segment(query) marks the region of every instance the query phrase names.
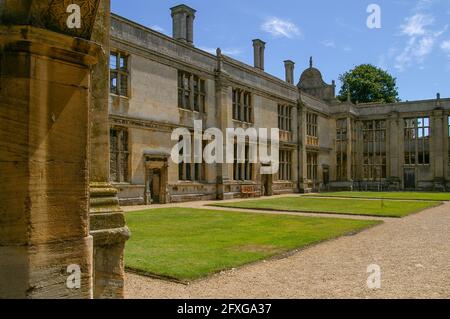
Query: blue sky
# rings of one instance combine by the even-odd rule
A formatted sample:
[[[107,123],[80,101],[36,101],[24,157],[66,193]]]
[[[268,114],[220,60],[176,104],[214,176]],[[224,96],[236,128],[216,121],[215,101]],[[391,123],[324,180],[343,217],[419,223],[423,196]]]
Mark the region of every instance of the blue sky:
[[[252,39],[259,38],[267,42],[266,51],[266,72],[284,79],[283,60],[290,59],[296,62],[296,82],[302,70],[308,67],[310,55],[314,57],[314,64],[322,71],[325,81],[338,80],[339,75],[359,64],[372,63],[385,69],[396,77],[401,100],[433,99],[439,91],[442,97],[450,97],[450,0],[317,0],[313,1],[297,0],[224,0],[220,1],[194,0],[134,0],[130,1],[112,0],[112,8],[113,12],[171,36],[172,26],[169,8],[182,3],[186,4],[197,10],[197,17],[195,21],[195,46],[210,51],[220,46],[224,53],[248,64],[253,64]],[[381,29],[369,29],[366,22],[369,15],[366,8],[371,4],[377,4],[381,9]]]

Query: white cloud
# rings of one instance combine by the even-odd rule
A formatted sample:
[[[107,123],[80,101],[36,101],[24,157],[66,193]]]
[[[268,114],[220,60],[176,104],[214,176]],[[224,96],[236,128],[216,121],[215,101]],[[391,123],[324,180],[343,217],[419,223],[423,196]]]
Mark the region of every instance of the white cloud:
[[[155,25],[151,27],[151,29],[161,33],[164,33],[165,31],[165,29],[157,25]]]
[[[434,18],[428,15],[420,14],[416,14],[413,16],[405,19],[405,24],[401,26],[402,34],[404,34],[408,36],[413,36],[424,35],[426,32],[426,28],[434,23]]]
[[[434,31],[430,29],[434,25],[435,19],[433,16],[420,13],[417,13],[412,16],[405,19],[405,24],[400,25],[401,35],[407,37],[405,45],[395,59],[395,66],[399,71],[403,71],[411,66],[416,65],[420,68],[424,67],[423,64],[425,60],[433,51],[440,36],[447,30],[448,26],[447,24],[441,31]],[[424,6],[431,4],[432,1],[426,0],[420,0],[419,3]]]
[[[228,48],[224,49],[221,49],[223,55],[234,56],[238,56],[242,54],[242,50],[235,48]],[[200,47],[198,48],[211,54],[217,55],[216,54],[216,48],[206,47]]]
[[[281,37],[292,38],[297,37],[302,35],[300,29],[293,23],[288,20],[283,20],[277,17],[273,17],[267,19],[262,25],[261,27],[263,31],[267,32],[276,37]]]
[[[336,48],[336,43],[334,41],[330,40],[325,40],[321,42],[322,45],[329,48]]]
[[[450,56],[450,40],[446,40],[441,43],[441,48],[444,52]]]

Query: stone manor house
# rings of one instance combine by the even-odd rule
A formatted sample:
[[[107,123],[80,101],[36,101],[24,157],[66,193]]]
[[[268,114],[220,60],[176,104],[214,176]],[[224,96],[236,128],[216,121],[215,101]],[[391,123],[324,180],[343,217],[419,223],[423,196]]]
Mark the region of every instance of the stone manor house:
[[[171,8],[173,23],[173,38],[116,15],[111,16],[110,95],[109,110],[110,132],[110,157],[111,181],[119,190],[120,201],[123,205],[160,203],[229,198],[327,190],[450,190],[450,99],[441,99],[438,93],[436,99],[390,104],[356,104],[336,100],[336,83],[327,84],[311,59],[309,68],[303,72],[297,84],[294,78],[294,61],[284,61],[286,78],[282,80],[264,72],[265,43],[258,39],[253,40],[254,54],[254,65],[250,66],[225,55],[218,49],[216,55],[200,50],[194,44],[194,23],[196,11],[184,4]],[[194,131],[194,120],[203,120],[204,128],[218,127],[225,132],[227,128],[280,128],[280,169],[278,174],[271,176],[260,174],[260,164],[249,164],[247,146],[245,163],[223,164],[175,164],[169,157],[175,142],[171,141],[171,132],[180,126]]]

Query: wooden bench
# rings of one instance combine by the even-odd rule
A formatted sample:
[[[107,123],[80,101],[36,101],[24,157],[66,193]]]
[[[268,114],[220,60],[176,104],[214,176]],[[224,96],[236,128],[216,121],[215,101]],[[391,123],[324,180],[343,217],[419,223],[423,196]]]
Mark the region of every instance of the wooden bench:
[[[242,186],[241,187],[241,194],[246,198],[256,197],[257,193],[255,190],[255,187],[251,185],[244,185]]]

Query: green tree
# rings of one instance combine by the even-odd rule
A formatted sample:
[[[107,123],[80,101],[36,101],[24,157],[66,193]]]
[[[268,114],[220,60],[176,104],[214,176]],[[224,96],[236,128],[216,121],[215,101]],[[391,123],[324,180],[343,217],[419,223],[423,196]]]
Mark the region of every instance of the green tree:
[[[371,103],[375,102],[380,103],[390,103],[399,102],[398,93],[398,89],[396,85],[396,78],[385,71],[370,64],[363,64],[339,76],[339,78],[342,83],[342,87],[338,97],[342,101],[346,101],[348,98],[350,88],[350,98],[353,103]]]

